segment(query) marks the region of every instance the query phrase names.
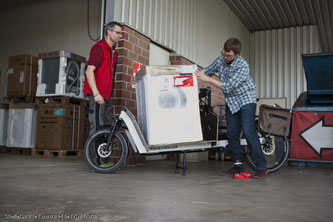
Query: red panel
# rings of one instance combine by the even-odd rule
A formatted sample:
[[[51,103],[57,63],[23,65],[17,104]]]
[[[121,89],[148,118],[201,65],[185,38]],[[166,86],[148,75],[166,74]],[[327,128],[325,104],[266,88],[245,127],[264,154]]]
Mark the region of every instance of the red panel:
[[[133,61],[132,70],[132,88],[135,88],[135,75],[143,66],[144,65],[137,62]]]
[[[326,160],[333,161],[333,113],[324,113],[304,112],[300,112],[294,111],[293,114],[292,128],[291,145],[290,154],[290,158],[294,159],[315,160]]]

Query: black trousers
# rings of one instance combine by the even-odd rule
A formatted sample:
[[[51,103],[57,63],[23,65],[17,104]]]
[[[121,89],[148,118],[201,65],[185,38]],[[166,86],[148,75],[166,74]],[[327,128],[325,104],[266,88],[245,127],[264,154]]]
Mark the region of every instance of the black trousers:
[[[95,102],[94,97],[89,95],[89,115],[90,129],[89,133],[90,135],[97,131],[99,129],[111,126],[112,124],[112,114],[113,116],[111,99],[104,99],[105,103],[103,104],[99,104]]]

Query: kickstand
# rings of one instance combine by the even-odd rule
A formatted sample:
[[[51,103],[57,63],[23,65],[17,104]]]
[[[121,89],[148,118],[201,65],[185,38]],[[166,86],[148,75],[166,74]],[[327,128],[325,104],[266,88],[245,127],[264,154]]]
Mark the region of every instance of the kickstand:
[[[179,153],[177,153],[176,160],[176,166],[175,173],[178,173],[178,169],[182,169],[182,176],[185,176],[186,174],[186,151],[183,151],[183,164],[182,168],[180,165],[179,167],[179,158],[180,160],[179,155]]]

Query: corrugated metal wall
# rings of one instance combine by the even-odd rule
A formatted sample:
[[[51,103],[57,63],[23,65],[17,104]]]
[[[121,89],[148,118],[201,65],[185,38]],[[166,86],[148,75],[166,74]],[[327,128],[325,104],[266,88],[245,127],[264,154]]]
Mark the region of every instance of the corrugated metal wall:
[[[250,34],[246,28],[229,8],[224,1],[217,0],[115,0],[115,20],[123,22],[146,35],[156,42],[172,50],[190,60],[204,67],[208,65],[219,55],[225,41],[231,37],[238,37],[243,43],[242,56],[250,63],[252,75],[256,83],[258,97],[287,97],[287,107],[292,107],[300,93],[306,90],[306,80],[304,74],[301,54],[322,52],[318,35],[317,25],[303,26],[265,31],[260,31]]]
[[[204,67],[210,64],[220,53],[224,43],[229,37],[237,37],[243,42],[243,49],[242,56],[249,60],[250,50],[250,33],[236,16],[222,0],[115,0],[115,20],[122,22],[150,37],[154,41],[170,49],[192,61]]]
[[[291,108],[300,93],[307,90],[306,82],[301,55],[302,54],[322,52],[318,35],[317,26],[311,25],[313,26],[304,26],[289,28],[254,32],[251,36],[251,57],[250,62],[252,75],[255,81],[257,88],[257,96],[266,98],[273,97],[287,97],[287,107]]]

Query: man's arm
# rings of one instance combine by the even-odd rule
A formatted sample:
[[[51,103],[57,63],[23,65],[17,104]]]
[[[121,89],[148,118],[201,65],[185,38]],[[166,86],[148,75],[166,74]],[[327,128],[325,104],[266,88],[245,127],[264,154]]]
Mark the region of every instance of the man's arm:
[[[197,77],[197,78],[215,85],[220,88],[221,88],[222,83],[220,82],[222,81],[218,80],[206,75],[204,71],[204,68],[203,70],[197,71],[196,70],[195,74]]]
[[[104,104],[104,98],[100,94],[97,87],[95,77],[94,72],[96,68],[96,67],[92,65],[88,65],[86,72],[86,75],[87,81],[93,93],[94,99],[98,104]]]

